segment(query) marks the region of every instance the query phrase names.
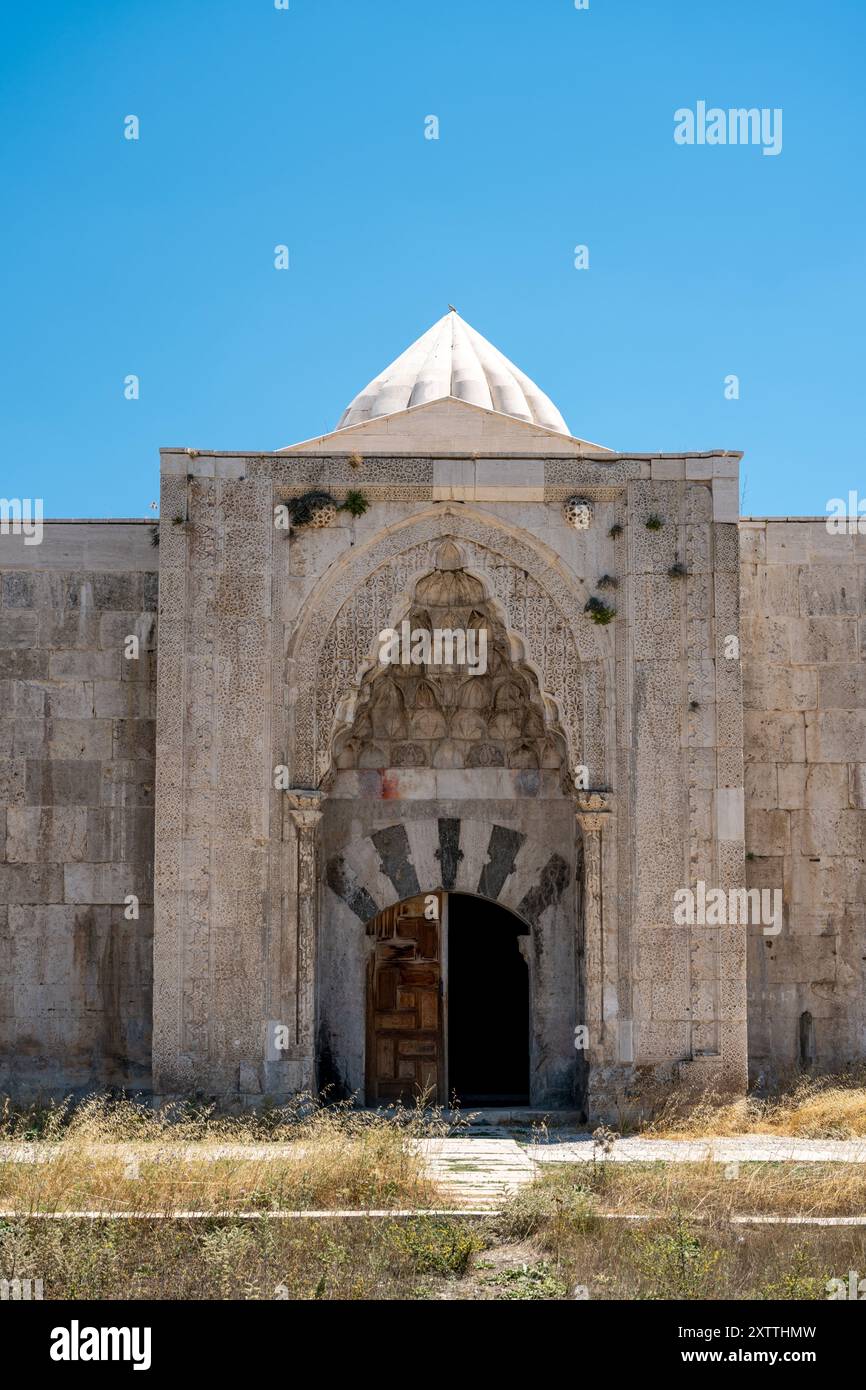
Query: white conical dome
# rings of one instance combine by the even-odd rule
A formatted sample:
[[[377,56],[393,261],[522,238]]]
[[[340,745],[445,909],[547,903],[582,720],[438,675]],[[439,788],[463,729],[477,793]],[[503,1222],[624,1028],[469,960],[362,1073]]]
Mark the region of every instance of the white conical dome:
[[[569,430],[560,412],[543,392],[509,360],[455,312],[448,312],[359,393],[349,404],[338,423],[337,430],[438,399],[452,397],[568,435]]]

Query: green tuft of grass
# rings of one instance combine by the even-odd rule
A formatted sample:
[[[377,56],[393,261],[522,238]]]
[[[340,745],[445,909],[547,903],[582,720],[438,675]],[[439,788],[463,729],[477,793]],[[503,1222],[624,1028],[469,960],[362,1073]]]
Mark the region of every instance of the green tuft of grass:
[[[344,510],[354,517],[361,517],[369,508],[370,504],[364,493],[359,490],[349,490],[341,506],[341,510]]]
[[[598,625],[606,625],[611,622],[616,613],[615,607],[605,604],[603,600],[596,596],[591,596],[585,605],[585,612],[589,613],[592,621]]]

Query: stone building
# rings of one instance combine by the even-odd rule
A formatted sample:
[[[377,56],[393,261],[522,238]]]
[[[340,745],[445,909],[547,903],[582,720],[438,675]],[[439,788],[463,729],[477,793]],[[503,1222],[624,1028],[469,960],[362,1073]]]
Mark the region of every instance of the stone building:
[[[768,1079],[798,1066],[841,1068],[866,1056],[864,869],[866,806],[866,538],[817,519],[739,519],[738,453],[622,454],[573,436],[545,393],[454,313],[447,314],[353,400],[333,432],[265,455],[164,449],[158,549],[146,521],[49,521],[39,545],[16,533],[0,535],[0,1088],[22,1097],[107,1086],[255,1101],[317,1087],[377,1104],[424,1087],[442,1099],[584,1109],[598,1117],[652,1082],[743,1090],[750,1070]],[[382,661],[382,633],[484,636],[486,658],[472,669],[461,650]],[[767,919],[745,889],[781,890],[781,913]],[[684,923],[674,908],[688,889],[699,904]]]

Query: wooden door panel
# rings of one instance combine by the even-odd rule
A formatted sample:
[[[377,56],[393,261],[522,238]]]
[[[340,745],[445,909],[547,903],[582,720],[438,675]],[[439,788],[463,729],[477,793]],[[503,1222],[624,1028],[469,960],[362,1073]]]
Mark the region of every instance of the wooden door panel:
[[[397,996],[398,976],[396,971],[381,969],[376,978],[375,993],[376,1008],[382,1010],[391,1009],[397,1007]]]
[[[406,1031],[407,1026],[411,1026],[415,1016],[415,1011],[404,1010],[402,1011],[376,1011],[375,1024],[378,1032],[393,1032],[401,1034]]]
[[[422,1029],[434,1029],[438,1027],[440,1011],[440,1002],[437,991],[435,995],[428,992],[422,994],[420,1000],[420,1025]]]
[[[410,1040],[402,1039],[398,1041],[397,1047],[398,1055],[402,1058],[410,1057],[415,1058],[426,1058],[435,1059],[437,1055],[437,1043],[435,1039],[416,1038]]]
[[[433,1101],[444,1098],[444,1079],[441,980],[441,921],[424,916],[425,897],[418,897],[387,911],[369,925],[368,930],[376,939],[370,967],[368,998],[368,1065],[367,1092],[369,1101],[413,1104],[420,1091],[431,1090]]]

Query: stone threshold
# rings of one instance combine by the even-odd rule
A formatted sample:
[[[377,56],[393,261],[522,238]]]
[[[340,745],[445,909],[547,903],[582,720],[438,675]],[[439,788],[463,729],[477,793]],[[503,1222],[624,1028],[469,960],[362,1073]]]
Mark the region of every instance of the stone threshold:
[[[583,1112],[572,1109],[546,1109],[530,1107],[474,1107],[468,1106],[464,1109],[443,1111],[443,1117],[456,1124],[459,1120],[468,1121],[473,1128],[513,1126],[545,1124],[549,1127],[578,1126],[583,1124]]]

